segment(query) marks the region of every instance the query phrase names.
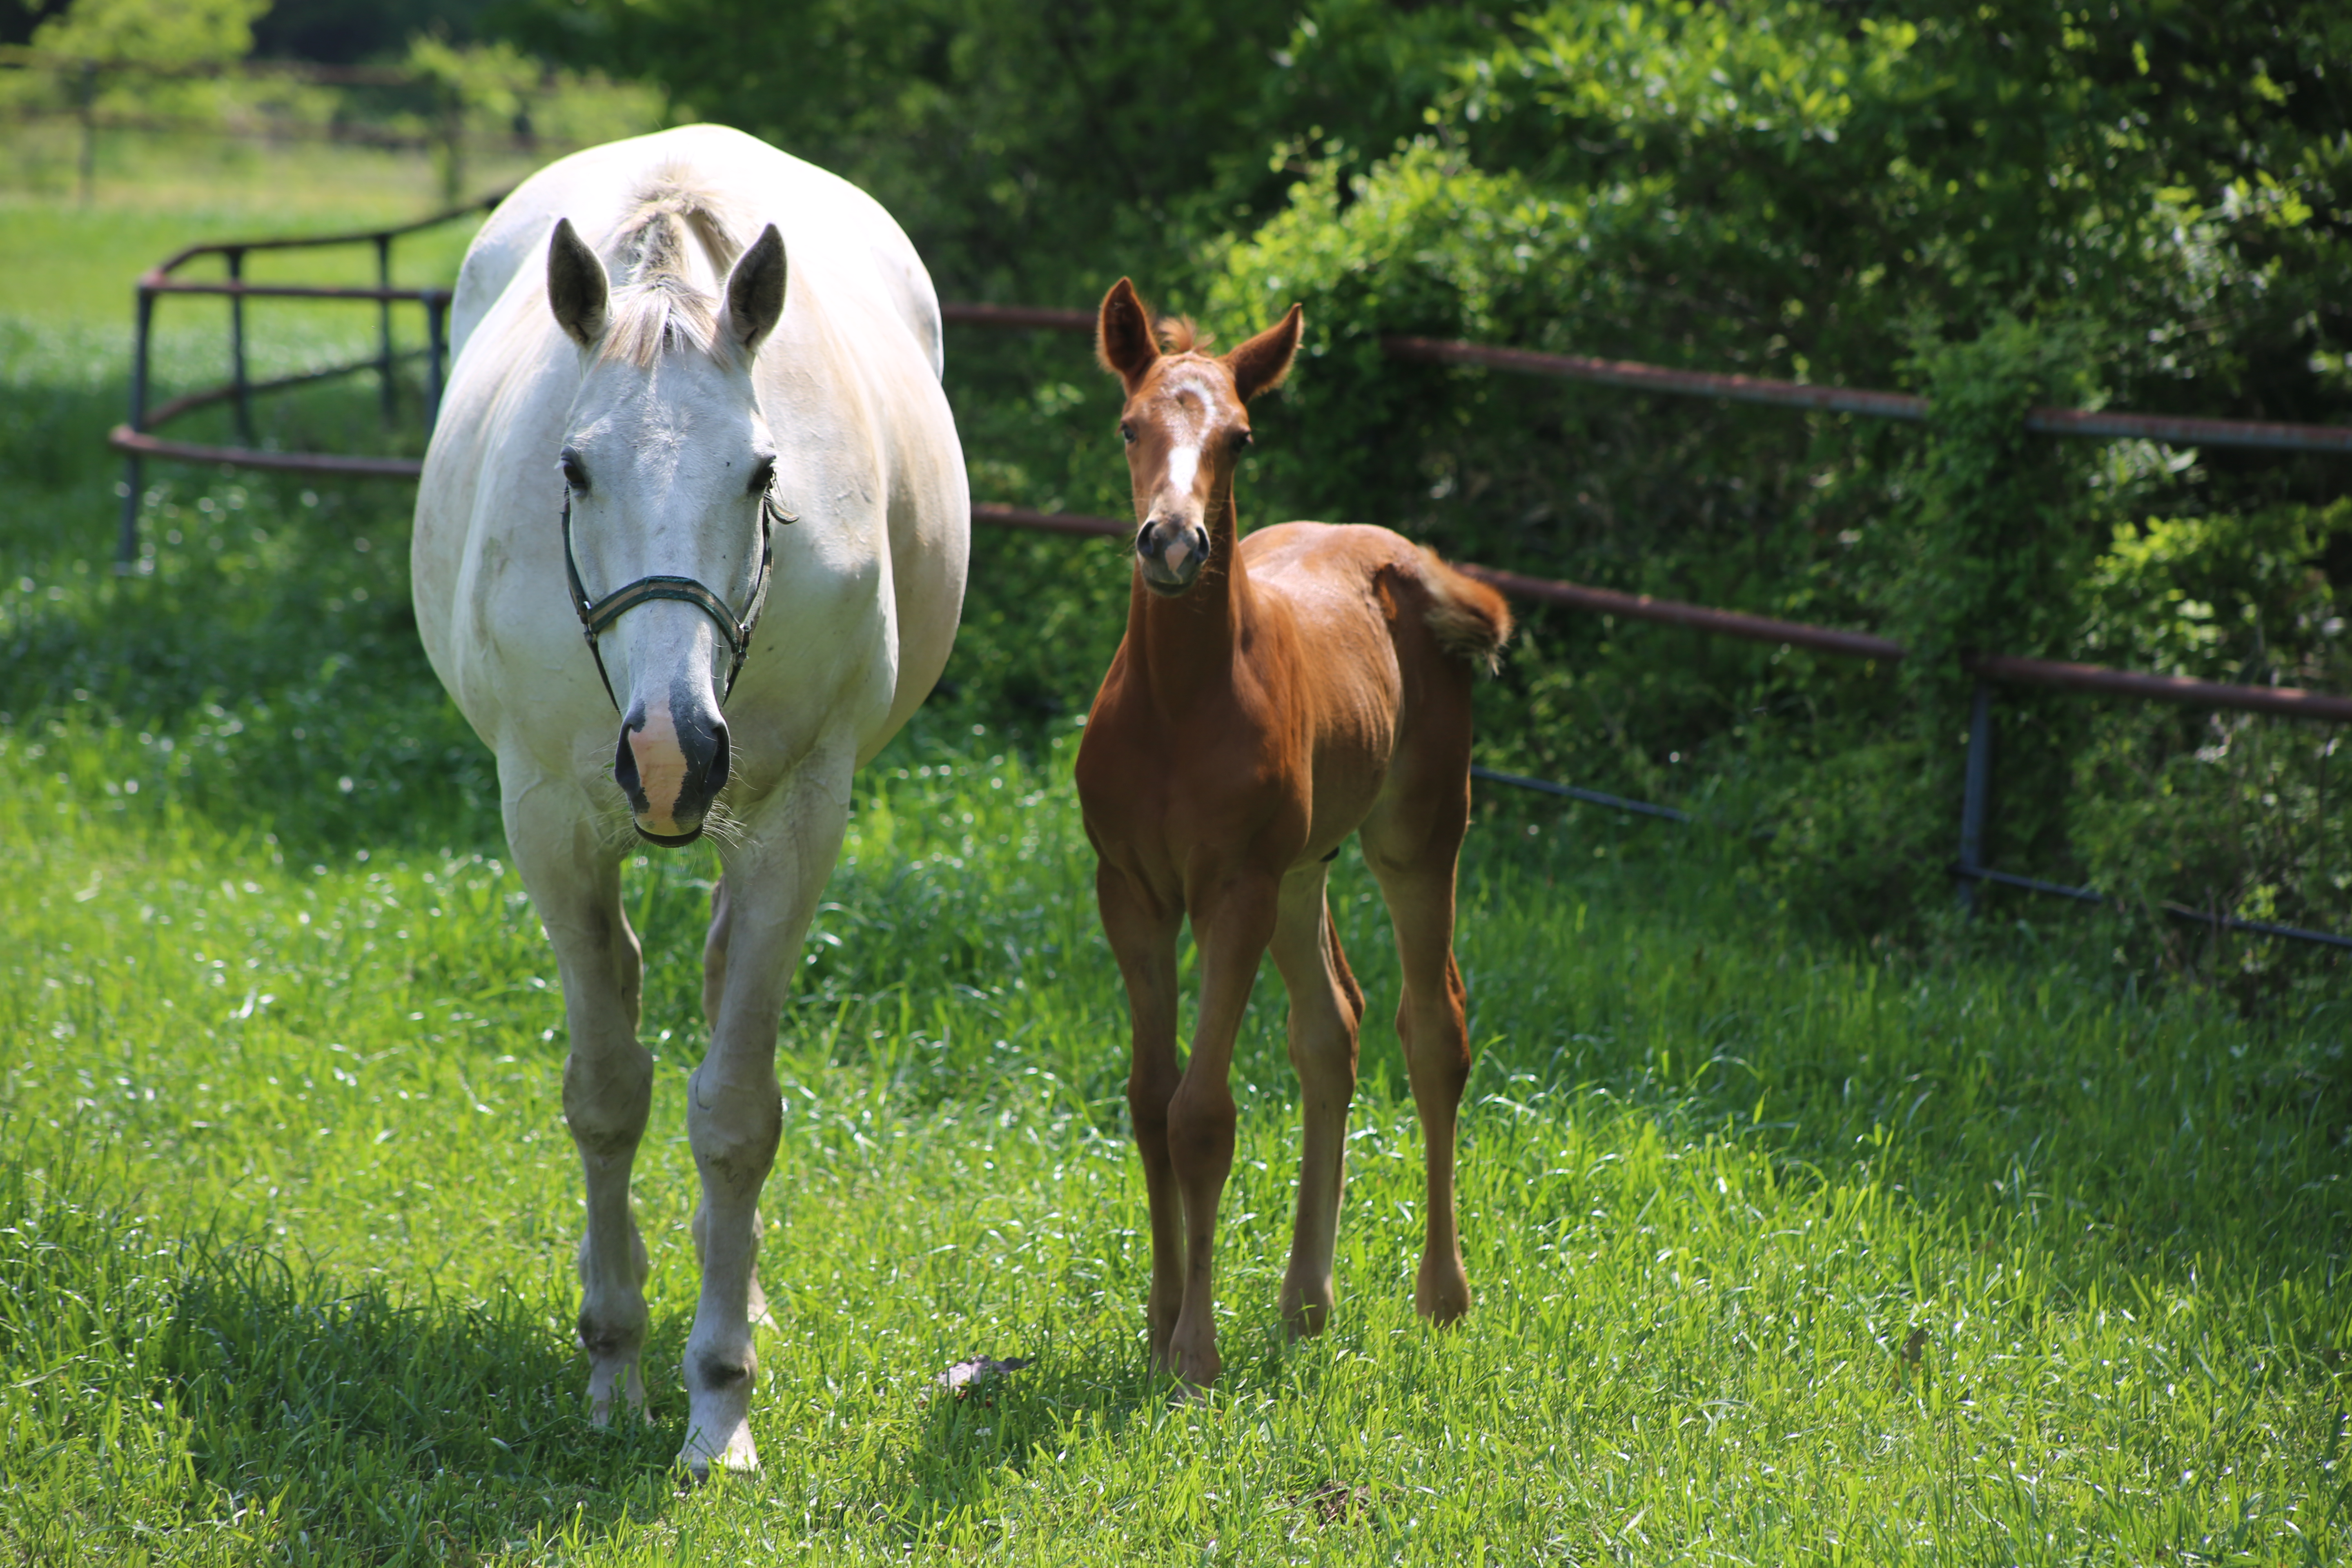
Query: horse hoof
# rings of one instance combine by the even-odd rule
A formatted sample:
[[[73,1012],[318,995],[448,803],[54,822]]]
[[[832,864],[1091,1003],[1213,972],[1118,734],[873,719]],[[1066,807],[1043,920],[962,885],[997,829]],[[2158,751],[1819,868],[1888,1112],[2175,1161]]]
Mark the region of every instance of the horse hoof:
[[[733,1434],[722,1447],[708,1447],[702,1443],[699,1430],[691,1431],[676,1462],[685,1470],[688,1483],[697,1486],[708,1483],[714,1470],[743,1475],[754,1474],[760,1468],[756,1448],[746,1426]]]
[[[1457,1275],[1449,1279],[1423,1279],[1416,1288],[1414,1304],[1416,1313],[1436,1328],[1451,1327],[1467,1313],[1474,1299],[1465,1277]]]

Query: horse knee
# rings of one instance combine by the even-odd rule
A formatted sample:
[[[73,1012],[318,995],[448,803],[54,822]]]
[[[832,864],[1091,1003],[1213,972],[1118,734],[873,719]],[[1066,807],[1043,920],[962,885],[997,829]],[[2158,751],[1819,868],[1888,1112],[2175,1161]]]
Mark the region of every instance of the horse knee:
[[[1339,1048],[1318,1050],[1303,1045],[1294,1045],[1290,1057],[1299,1081],[1302,1100],[1310,1107],[1332,1104],[1343,1109],[1351,1103],[1358,1080],[1358,1069],[1353,1038],[1339,1042]]]
[[[562,1097],[565,1119],[575,1142],[583,1154],[601,1159],[625,1157],[635,1152],[649,1115],[653,1074],[651,1054],[632,1043],[627,1050],[586,1059],[576,1048],[566,1059]]]
[[[1181,1089],[1168,1106],[1166,1139],[1170,1155],[1181,1170],[1215,1172],[1229,1169],[1234,1147],[1237,1112],[1229,1094],[1189,1096]]]
[[[712,1094],[706,1101],[699,1070],[689,1089],[688,1139],[707,1185],[718,1184],[737,1194],[756,1190],[772,1167],[782,1133],[781,1098],[772,1079],[760,1089],[741,1089]]]

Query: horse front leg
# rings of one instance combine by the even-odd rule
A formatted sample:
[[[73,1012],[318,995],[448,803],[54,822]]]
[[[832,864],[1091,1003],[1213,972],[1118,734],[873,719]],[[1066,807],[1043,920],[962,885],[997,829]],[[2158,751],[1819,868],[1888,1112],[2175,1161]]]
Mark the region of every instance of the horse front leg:
[[[1128,1096],[1133,1134],[1144,1172],[1152,1255],[1147,1311],[1150,1364],[1155,1373],[1173,1371],[1170,1350],[1182,1296],[1183,1210],[1167,1137],[1169,1107],[1180,1080],[1175,1057],[1178,1006],[1176,945],[1182,911],[1164,904],[1108,861],[1097,865],[1097,888],[1099,916],[1123,979],[1130,1010],[1131,1043]]]
[[[759,1367],[753,1339],[760,1198],[781,1138],[781,1102],[774,1068],[780,1017],[799,951],[842,842],[850,796],[850,760],[845,756],[811,759],[747,817],[740,844],[721,848],[726,866],[722,970],[709,1048],[689,1081],[688,1132],[703,1191],[695,1226],[702,1262],[701,1289],[684,1360],[690,1415],[679,1459],[699,1479],[714,1465],[746,1471],[759,1463],[747,1416]]]
[[[712,918],[706,940],[703,1003],[706,1026],[715,1030],[725,989],[728,944],[731,931],[730,908],[724,877],[714,885],[712,896]],[[755,1268],[751,1282],[748,1310],[754,1325],[774,1327]],[[698,1203],[690,1226],[698,1268],[707,1258],[707,1210]],[[754,1247],[761,1232],[761,1223],[755,1210],[753,1223]]]
[[[1268,876],[1229,880],[1199,902],[1192,917],[1202,970],[1200,1012],[1190,1058],[1168,1110],[1168,1148],[1183,1208],[1185,1245],[1181,1302],[1171,1343],[1171,1362],[1179,1379],[1189,1389],[1206,1389],[1222,1372],[1213,1316],[1213,1254],[1218,1209],[1234,1154],[1236,1111],[1230,1088],[1231,1058],[1256,972],[1276,926],[1279,882]]]
[[[576,1327],[578,1342],[590,1361],[591,1418],[599,1427],[610,1422],[616,1395],[643,1416],[646,1399],[640,1361],[648,1319],[643,1290],[649,1262],[631,1209],[630,1188],[634,1159],[649,1112],[653,1058],[636,1041],[642,967],[639,947],[621,909],[618,854],[603,844],[588,802],[553,781],[535,781],[527,787],[510,787],[506,814],[510,850],[557,956],[570,1044],[562,1081],[564,1116],[583,1167],[587,1224],[576,1258],[583,1295]]]

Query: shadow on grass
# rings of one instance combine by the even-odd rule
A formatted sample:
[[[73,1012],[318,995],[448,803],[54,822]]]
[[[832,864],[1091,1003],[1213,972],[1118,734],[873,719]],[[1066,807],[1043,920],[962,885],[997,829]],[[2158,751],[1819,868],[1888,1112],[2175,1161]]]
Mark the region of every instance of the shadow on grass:
[[[226,1500],[267,1499],[284,1524],[369,1561],[439,1557],[448,1546],[483,1555],[557,1532],[593,1536],[656,1515],[675,1494],[673,1435],[656,1426],[592,1429],[582,1410],[583,1368],[531,1307],[511,1293],[480,1307],[399,1302],[372,1289],[339,1295],[331,1282],[263,1252],[234,1249],[206,1254],[182,1286],[161,1353],[164,1379],[176,1393],[194,1472]]]
[[[108,1561],[149,1549],[160,1531],[233,1560],[240,1552],[301,1562],[399,1563],[475,1560],[551,1537],[593,1538],[659,1515],[675,1497],[675,1430],[656,1426],[598,1433],[584,1420],[583,1368],[531,1298],[509,1289],[478,1306],[398,1300],[370,1286],[352,1290],[260,1248],[161,1234],[131,1206],[104,1197],[123,1188],[122,1155],[66,1143],[25,1149],[18,1127],[0,1130],[22,1156],[0,1170],[0,1360],[18,1394],[0,1445],[11,1485],[0,1490],[0,1537],[43,1561]]]

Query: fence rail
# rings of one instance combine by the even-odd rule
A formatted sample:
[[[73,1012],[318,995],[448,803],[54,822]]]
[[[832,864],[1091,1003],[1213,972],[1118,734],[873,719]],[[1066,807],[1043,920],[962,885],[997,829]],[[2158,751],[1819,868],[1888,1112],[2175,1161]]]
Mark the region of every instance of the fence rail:
[[[205,244],[185,248],[141,279],[131,418],[110,437],[130,462],[120,563],[135,561],[142,458],[152,458],[323,473],[414,479],[422,469],[415,458],[262,451],[252,443],[247,410],[251,395],[372,370],[381,374],[388,416],[393,395],[392,304],[419,302],[429,321],[427,426],[437,405],[447,289],[395,289],[389,282],[393,239],[495,206],[494,196],[396,228],[329,237]],[[2352,699],[2280,687],[2244,686],[2006,655],[1979,655],[1963,660],[1978,678],[1967,758],[1958,858],[1951,865],[1965,905],[1985,882],[2095,905],[2112,901],[2100,892],[1997,870],[1981,864],[1991,784],[1991,720],[1994,683],[2026,683],[2207,709],[2249,711],[2326,722],[2352,722]],[[1916,422],[1929,417],[1929,401],[1916,395],[1824,385],[1434,339],[1389,336],[1381,342],[1387,356],[1409,363],[1471,365],[1658,393]],[[1519,599],[1892,665],[1912,651],[1885,637],[1591,586],[1457,561],[1458,568]],[[247,298],[375,300],[383,317],[376,359],[255,384],[245,374],[242,309]],[[2071,437],[2352,454],[2352,427],[2040,407],[2025,416],[2026,430]],[[227,296],[232,302],[233,382],[146,408],[149,344],[154,300],[167,294]],[[380,283],[373,289],[246,283],[239,275],[245,253],[363,243],[378,247]],[[1090,334],[1096,319],[1086,310],[951,301],[940,306],[946,325]],[[974,502],[974,522],[1078,537],[1126,537],[1133,524],[1118,519]],[[190,409],[236,399],[247,444],[234,448],[169,441],[152,429]],[[1480,767],[1471,770],[1477,779],[1678,823],[1696,820],[1677,808]],[[2216,913],[2166,900],[2156,909],[2210,927],[2352,949],[2352,937]],[[222,254],[232,274],[226,281],[181,280],[170,275],[189,259]]]

